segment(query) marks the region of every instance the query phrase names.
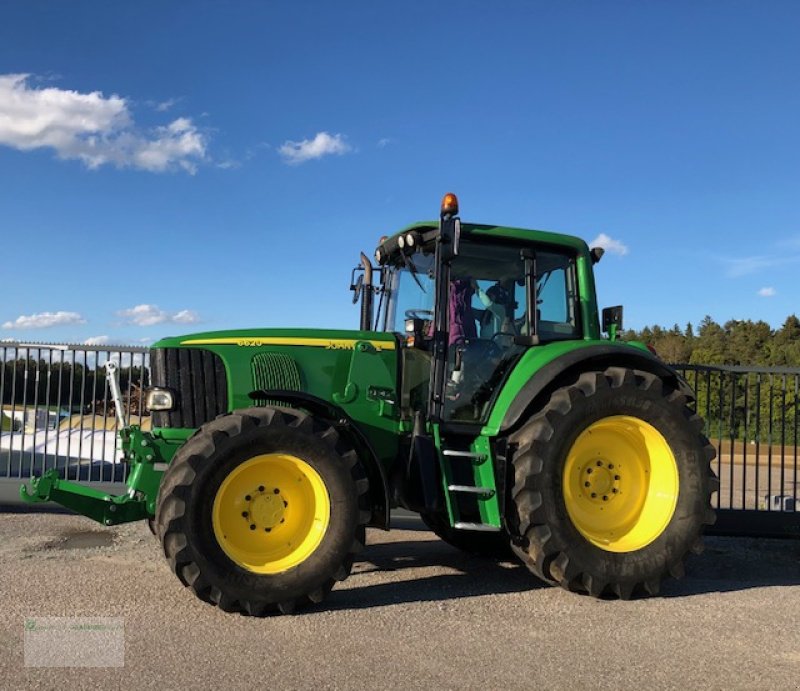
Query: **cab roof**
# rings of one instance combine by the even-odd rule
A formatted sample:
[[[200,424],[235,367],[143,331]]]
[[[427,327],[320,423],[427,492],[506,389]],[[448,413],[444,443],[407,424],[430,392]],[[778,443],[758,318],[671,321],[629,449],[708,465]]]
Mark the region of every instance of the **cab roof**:
[[[550,231],[518,228],[514,227],[471,223],[461,221],[461,227],[462,237],[492,237],[519,240],[534,243],[540,243],[568,247],[579,252],[587,252],[589,248],[586,242],[579,237]],[[391,238],[412,231],[422,232],[435,229],[439,227],[438,221],[424,221],[412,224],[395,233]]]

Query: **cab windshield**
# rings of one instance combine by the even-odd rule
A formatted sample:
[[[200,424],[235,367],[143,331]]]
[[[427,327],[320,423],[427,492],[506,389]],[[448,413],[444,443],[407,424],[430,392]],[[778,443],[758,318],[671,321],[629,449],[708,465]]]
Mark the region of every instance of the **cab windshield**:
[[[494,338],[497,334],[526,335],[531,332],[527,319],[527,296],[524,289],[524,268],[518,247],[485,245],[478,243],[464,242],[459,256],[452,262],[451,281],[454,288],[463,284],[470,304],[466,321],[475,320],[474,329],[470,322],[465,330],[465,338]],[[579,337],[577,280],[574,255],[544,249],[537,252],[537,316],[540,341]],[[406,319],[433,320],[435,292],[434,277],[434,256],[418,253],[407,259],[404,266],[384,270],[383,308],[378,312],[376,329],[404,334]]]
[[[444,420],[469,422],[485,421],[495,391],[516,359],[529,345],[523,337],[537,334],[536,343],[579,337],[578,296],[574,255],[554,248],[538,248],[535,255],[536,305],[530,310],[525,261],[519,244],[463,241],[459,253],[451,262],[448,298],[448,334]],[[425,338],[408,352],[412,362],[418,361],[420,373],[408,387],[409,398],[421,401],[427,397],[429,354],[425,341],[433,335],[435,289],[433,256],[417,253],[405,260],[404,266],[391,268],[384,272],[384,330],[404,334],[406,319],[422,320]],[[528,322],[532,312],[537,320],[534,326]]]
[[[432,322],[435,295],[433,255],[415,254],[404,267],[388,271],[386,277],[385,293],[387,302],[383,330],[401,333],[405,332],[405,319],[416,318]]]

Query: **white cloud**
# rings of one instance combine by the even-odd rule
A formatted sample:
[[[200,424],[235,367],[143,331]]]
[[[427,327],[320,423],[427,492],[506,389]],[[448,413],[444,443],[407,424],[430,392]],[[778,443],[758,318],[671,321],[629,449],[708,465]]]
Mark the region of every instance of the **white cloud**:
[[[130,154],[134,166],[146,170],[157,172],[163,172],[177,166],[191,173],[196,172],[196,162],[205,158],[205,139],[188,118],[178,118],[167,126],[156,128],[150,140],[141,140],[131,149]]]
[[[378,148],[385,148],[388,144],[392,143],[392,139],[390,138],[382,138],[378,140],[377,145]]]
[[[155,110],[158,112],[166,112],[169,110],[181,100],[180,98],[170,98],[162,102],[157,103],[155,106]]]
[[[57,312],[46,312],[29,315],[21,315],[14,321],[8,321],[2,324],[4,329],[30,329],[45,328],[62,325],[78,324],[82,324],[86,323],[85,319],[77,312],[59,311]]]
[[[780,256],[776,255],[759,255],[755,256],[730,258],[721,258],[722,262],[727,265],[726,276],[733,278],[738,278],[765,270],[799,262],[800,260],[800,255],[784,255]]]
[[[88,338],[84,341],[84,345],[88,345],[95,346],[108,344],[110,339],[108,335],[101,335]]]
[[[602,247],[606,252],[623,256],[628,254],[629,250],[627,246],[620,241],[612,238],[604,233],[600,233],[589,245],[590,248],[595,247]]]
[[[341,155],[353,150],[340,133],[332,135],[326,132],[319,132],[312,140],[292,141],[286,141],[278,150],[286,163],[294,165],[333,154]]]
[[[772,297],[776,295],[776,291],[774,287],[764,287],[759,289],[757,294],[761,297]]]
[[[155,305],[145,304],[141,304],[128,309],[120,310],[117,314],[122,317],[129,323],[141,326],[148,326],[167,323],[188,324],[195,323],[199,321],[197,313],[191,310],[183,310],[173,313],[166,312]]]
[[[194,311],[188,310],[182,310],[171,316],[171,321],[175,323],[195,323],[199,320],[197,315]]]
[[[99,91],[85,93],[53,87],[37,88],[30,86],[28,74],[0,74],[0,144],[24,151],[45,148],[52,148],[60,159],[79,159],[91,170],[107,164],[120,168],[131,167],[154,172],[182,169],[194,174],[198,162],[206,158],[207,138],[188,118],[179,118],[167,125],[144,131],[137,128],[124,98],[114,94],[106,97]]]

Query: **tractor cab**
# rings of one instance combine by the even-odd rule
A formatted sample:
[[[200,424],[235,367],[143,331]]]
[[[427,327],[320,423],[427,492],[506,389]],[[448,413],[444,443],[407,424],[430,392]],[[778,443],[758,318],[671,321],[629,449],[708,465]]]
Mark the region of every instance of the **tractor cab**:
[[[377,314],[362,310],[362,327],[400,334],[404,347],[403,393],[413,409],[423,410],[438,422],[485,423],[495,396],[512,367],[530,347],[553,342],[580,339],[597,333],[596,308],[592,299],[580,300],[580,295],[592,295],[591,272],[582,274],[586,285],[581,286],[579,264],[591,255],[582,240],[535,231],[462,223],[458,217],[458,200],[450,193],[443,199],[440,223],[417,223],[390,237],[383,238],[375,252],[381,283],[361,293],[362,300],[373,293],[378,295]]]

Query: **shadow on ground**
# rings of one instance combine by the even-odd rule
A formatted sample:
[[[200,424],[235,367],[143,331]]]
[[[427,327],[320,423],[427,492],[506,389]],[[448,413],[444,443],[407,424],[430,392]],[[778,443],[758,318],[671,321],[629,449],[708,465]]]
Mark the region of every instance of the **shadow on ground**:
[[[800,539],[781,539],[707,536],[705,540],[705,549],[701,555],[688,557],[685,578],[678,581],[665,581],[661,594],[666,597],[681,597],[714,592],[730,592],[762,587],[787,586],[800,586]]]
[[[325,609],[360,609],[409,603],[446,601],[454,599],[526,592],[550,587],[535,577],[521,563],[490,559],[464,553],[437,539],[417,517],[395,516],[392,521],[393,534],[387,536],[381,531],[372,532],[372,542],[356,561],[352,578],[326,602]],[[685,577],[680,580],[668,579],[662,584],[661,597],[680,598],[719,592],[733,592],[766,587],[800,586],[800,540],[739,537],[706,536],[704,553],[688,557]],[[114,541],[112,530],[91,524],[91,528],[60,531],[31,551],[65,550],[109,547]],[[37,506],[4,507],[10,513],[63,513],[67,510],[43,511]],[[426,569],[419,574],[408,574],[411,569]],[[399,531],[408,531],[407,540]],[[378,578],[359,578],[367,574]]]
[[[524,592],[549,587],[519,563],[489,559],[463,553],[435,538],[430,533],[432,539],[389,542],[369,545],[356,564],[352,584],[358,583],[358,574],[382,572],[386,573],[430,567],[440,567],[448,572],[404,580],[391,579],[387,582],[353,587],[339,591],[326,605],[332,609],[359,609],[409,603],[439,601],[496,594]],[[733,592],[756,588],[800,585],[800,540],[793,540],[723,537],[705,537],[705,551],[700,555],[691,555],[686,562],[686,576],[681,580],[669,579],[663,582],[661,596],[668,598],[688,597],[717,592]],[[427,530],[422,523],[412,518],[393,523],[393,527],[418,532]]]
[[[369,545],[356,563],[350,583],[357,584],[359,574],[388,573],[430,567],[445,569],[447,573],[404,580],[393,578],[385,582],[337,590],[335,596],[326,602],[326,609],[358,609],[419,602],[450,601],[455,599],[495,594],[523,592],[547,586],[536,578],[521,564],[476,556],[461,552],[432,536],[432,540],[401,541]]]

